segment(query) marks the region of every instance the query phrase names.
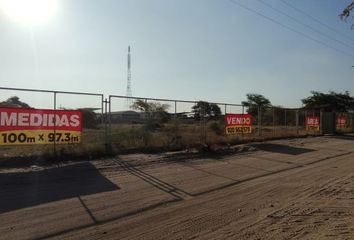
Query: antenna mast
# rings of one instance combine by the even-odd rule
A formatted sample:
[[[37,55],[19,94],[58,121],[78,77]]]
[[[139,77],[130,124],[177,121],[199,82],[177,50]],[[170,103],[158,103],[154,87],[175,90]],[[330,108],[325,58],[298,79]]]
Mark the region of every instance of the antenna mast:
[[[128,46],[127,64],[127,83],[126,96],[128,97],[132,97],[131,80],[131,61],[130,46]],[[129,104],[131,102],[130,99],[127,99]]]

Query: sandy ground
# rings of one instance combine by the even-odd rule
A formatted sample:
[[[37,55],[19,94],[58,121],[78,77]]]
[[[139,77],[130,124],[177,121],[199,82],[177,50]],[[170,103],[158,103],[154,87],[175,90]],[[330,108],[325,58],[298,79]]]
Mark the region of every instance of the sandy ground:
[[[239,153],[200,156],[189,153],[170,153],[155,155],[128,155],[106,160],[68,163],[60,166],[54,166],[8,169],[0,169],[0,239],[354,239],[354,135],[344,137],[321,137],[263,142],[239,147]]]

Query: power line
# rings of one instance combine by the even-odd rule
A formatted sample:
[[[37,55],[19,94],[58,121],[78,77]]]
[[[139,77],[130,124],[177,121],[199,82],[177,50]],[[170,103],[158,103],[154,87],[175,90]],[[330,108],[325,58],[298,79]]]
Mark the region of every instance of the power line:
[[[319,34],[329,39],[337,42],[341,44],[354,50],[354,47],[344,42],[332,37],[331,36],[320,31],[310,25],[307,24],[302,22],[294,17],[274,7],[270,4],[265,2],[262,0],[256,0],[259,2],[277,12],[291,19],[301,25],[306,27]]]
[[[240,3],[235,0],[228,0],[232,3],[251,12],[264,18],[286,29],[296,33],[306,38],[324,46],[338,52],[351,57],[354,58],[354,55],[351,54],[336,48],[322,41],[312,37],[304,33],[286,25],[278,21],[259,12],[244,5]]]
[[[302,10],[289,3],[285,0],[279,0],[283,3],[289,7],[313,20],[314,21],[326,28],[336,33],[349,40],[354,42],[354,39],[345,34],[330,26],[324,23],[318,19],[309,14]]]

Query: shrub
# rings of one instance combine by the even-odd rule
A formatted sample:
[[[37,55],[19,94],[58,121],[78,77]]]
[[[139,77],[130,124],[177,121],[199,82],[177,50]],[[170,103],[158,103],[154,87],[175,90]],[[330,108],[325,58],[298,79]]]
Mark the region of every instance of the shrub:
[[[221,124],[215,121],[214,121],[209,124],[209,128],[216,134],[219,135],[223,135],[224,131],[223,125],[222,127]]]

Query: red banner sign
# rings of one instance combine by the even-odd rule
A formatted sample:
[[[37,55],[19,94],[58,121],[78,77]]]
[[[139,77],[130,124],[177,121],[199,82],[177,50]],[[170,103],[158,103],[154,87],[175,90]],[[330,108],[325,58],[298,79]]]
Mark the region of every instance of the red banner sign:
[[[347,122],[345,117],[343,116],[339,117],[337,119],[337,124],[339,127],[343,127],[346,126]]]
[[[226,114],[226,121],[225,125],[226,127],[225,131],[227,135],[242,133],[251,133],[252,131],[252,115],[248,114]]]
[[[318,117],[306,117],[306,129],[309,130],[319,131],[320,129],[320,118]]]
[[[80,142],[82,125],[82,115],[80,111],[64,110],[43,110],[35,109],[13,108],[0,108],[0,145],[21,144],[47,144],[55,142],[58,144],[75,143]]]

